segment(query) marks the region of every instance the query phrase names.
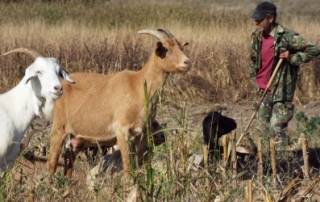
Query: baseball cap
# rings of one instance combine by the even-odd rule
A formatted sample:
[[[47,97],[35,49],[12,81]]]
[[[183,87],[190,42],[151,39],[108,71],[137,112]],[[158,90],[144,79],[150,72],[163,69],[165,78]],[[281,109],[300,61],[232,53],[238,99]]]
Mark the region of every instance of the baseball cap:
[[[251,17],[255,20],[257,21],[261,21],[262,20],[268,15],[276,15],[277,11],[277,10],[276,6],[273,3],[266,1],[259,3],[255,9]]]

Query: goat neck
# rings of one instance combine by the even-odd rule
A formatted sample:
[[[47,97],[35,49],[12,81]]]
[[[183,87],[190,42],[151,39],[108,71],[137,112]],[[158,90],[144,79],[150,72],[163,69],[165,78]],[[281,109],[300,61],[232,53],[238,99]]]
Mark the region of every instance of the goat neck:
[[[163,62],[162,64],[159,60],[159,57],[155,54],[153,53],[147,62],[140,71],[142,82],[146,81],[149,93],[152,95],[160,88],[164,85],[168,73],[163,70]]]
[[[26,83],[26,79],[22,79],[19,84],[8,92],[2,95],[6,98],[4,100],[7,102],[5,103],[7,111],[13,116],[14,124],[19,132],[20,134],[24,134],[29,125],[34,118],[41,115],[41,108],[45,102],[44,98],[37,96],[32,87],[30,82]]]

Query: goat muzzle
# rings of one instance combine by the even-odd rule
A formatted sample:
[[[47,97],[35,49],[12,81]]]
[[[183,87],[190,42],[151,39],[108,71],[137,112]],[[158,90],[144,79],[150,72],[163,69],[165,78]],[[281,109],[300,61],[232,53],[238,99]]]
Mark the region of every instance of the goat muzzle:
[[[183,72],[188,71],[190,69],[191,65],[191,60],[190,59],[186,59],[182,64],[178,65],[178,69]]]

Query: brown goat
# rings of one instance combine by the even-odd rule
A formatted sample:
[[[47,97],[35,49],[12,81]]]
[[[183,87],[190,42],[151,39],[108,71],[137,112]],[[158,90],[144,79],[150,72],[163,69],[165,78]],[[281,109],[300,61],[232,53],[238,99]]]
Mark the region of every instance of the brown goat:
[[[190,60],[183,52],[183,47],[170,32],[162,29],[156,30],[142,30],[137,33],[142,34],[146,34],[154,36],[159,40],[156,44],[156,48],[149,58],[145,65],[138,71],[122,71],[114,74],[104,75],[92,73],[75,73],[70,75],[77,84],[70,85],[64,82],[64,94],[56,104],[54,112],[53,124],[51,135],[50,149],[48,159],[48,168],[51,175],[56,171],[58,160],[64,140],[67,134],[72,134],[73,138],[71,141],[75,149],[86,146],[98,143],[110,146],[117,144],[121,153],[124,173],[128,174],[130,166],[129,149],[128,139],[131,137],[139,138],[145,126],[144,125],[145,114],[144,109],[144,84],[146,81],[148,93],[152,96],[164,83],[167,73],[174,72],[186,72],[190,65]],[[74,158],[73,157],[66,173],[69,177],[72,171]]]

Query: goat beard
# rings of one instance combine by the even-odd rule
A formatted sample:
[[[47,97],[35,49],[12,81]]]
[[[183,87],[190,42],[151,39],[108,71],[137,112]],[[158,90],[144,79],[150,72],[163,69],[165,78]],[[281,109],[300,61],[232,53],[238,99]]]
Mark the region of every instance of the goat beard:
[[[52,120],[53,115],[54,101],[53,99],[46,99],[44,106],[43,105],[41,112],[42,110],[42,115],[45,119],[49,121]]]

